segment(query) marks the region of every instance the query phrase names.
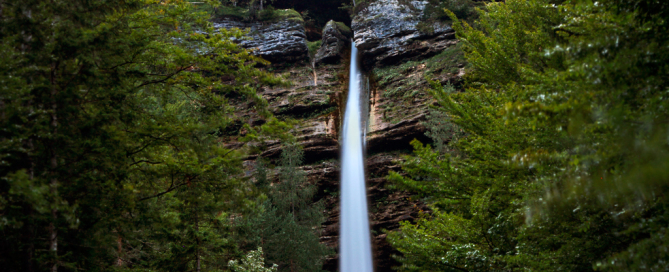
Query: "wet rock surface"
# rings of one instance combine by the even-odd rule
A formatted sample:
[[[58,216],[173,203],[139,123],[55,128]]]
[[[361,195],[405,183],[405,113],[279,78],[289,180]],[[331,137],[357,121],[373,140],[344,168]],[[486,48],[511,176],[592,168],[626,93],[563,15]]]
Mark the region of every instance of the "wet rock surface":
[[[429,31],[423,31],[419,29],[419,24],[428,1],[406,0],[378,0],[371,3],[355,15],[352,22],[352,29],[354,33],[354,40],[363,57],[363,65],[367,68],[391,65],[402,61],[425,58],[437,54],[449,45],[449,42],[455,39],[454,30],[448,25],[441,22],[436,22],[428,26]]]
[[[350,47],[350,39],[352,34],[349,29],[342,29],[346,26],[341,26],[331,20],[325,26],[322,33],[322,44],[314,58],[315,65],[324,64],[330,64],[339,63],[344,56],[344,52],[347,47]]]
[[[429,86],[425,76],[441,82],[458,84],[464,74],[464,66],[457,62],[448,62],[449,56],[432,56],[456,45],[450,26],[436,25],[434,34],[426,34],[418,30],[419,17],[427,1],[377,0],[357,14],[354,20],[355,40],[368,68],[374,68],[369,93],[369,118],[367,128],[367,151],[366,166],[370,219],[375,266],[375,271],[392,271],[391,267],[400,265],[391,256],[397,253],[386,240],[386,231],[397,230],[401,221],[415,221],[422,212],[429,212],[428,206],[407,192],[388,190],[385,177],[390,170],[400,171],[400,156],[411,151],[410,143],[414,138],[429,143],[424,123],[428,107],[435,102],[427,93]],[[319,187],[316,199],[325,202],[326,221],[321,226],[320,241],[337,250],[339,235],[339,192],[340,188],[339,143],[340,112],[343,107],[341,103],[346,93],[347,63],[327,64],[342,59],[342,46],[348,46],[349,40],[333,22],[323,30],[322,46],[314,59],[319,65],[315,69],[306,63],[307,51],[304,30],[279,29],[282,23],[293,24],[289,21],[255,26],[256,31],[250,34],[259,37],[255,44],[242,41],[244,46],[260,48],[256,54],[280,63],[280,67],[265,68],[292,82],[291,86],[266,88],[259,90],[269,104],[270,110],[278,117],[298,120],[293,131],[304,152],[304,169],[310,183]],[[259,156],[272,159],[280,158],[282,147],[278,141],[267,141],[260,153],[248,157],[248,173],[253,171],[253,160]],[[335,254],[325,261],[323,270],[338,271],[338,258]],[[227,23],[218,22],[220,27],[251,27],[246,23],[233,22]],[[240,105],[240,113],[253,107]],[[282,45],[274,45],[274,41],[281,41]]]
[[[429,70],[434,73],[432,78],[445,84],[449,82],[457,83],[464,74],[464,70],[457,65],[450,71],[431,71],[425,63],[416,63],[401,69],[400,75],[372,85],[370,92],[370,112],[367,139],[367,151],[366,166],[370,219],[374,258],[376,271],[392,271],[392,267],[400,264],[390,256],[401,253],[394,250],[386,240],[387,234],[384,230],[390,231],[398,229],[401,221],[415,221],[422,212],[429,212],[429,207],[406,191],[394,191],[387,188],[388,181],[384,178],[390,170],[401,171],[399,164],[401,155],[410,152],[410,141],[416,138],[424,142],[430,142],[424,134],[427,129],[424,125],[428,106],[435,101],[424,92],[430,86],[424,79]],[[323,107],[337,109],[341,106],[336,98],[344,91],[345,81],[339,78],[346,74],[346,67],[339,65],[323,65],[315,69],[305,66],[296,66],[275,71],[279,75],[283,76],[292,82],[292,86],[268,88],[262,90],[262,94],[269,103],[271,109],[278,117],[287,116],[298,119],[299,123],[293,131],[305,152],[305,164],[302,168],[306,173],[310,183],[318,186],[318,192],[315,200],[325,201],[326,221],[321,225],[320,241],[330,247],[336,250],[339,242],[339,196],[340,177],[339,146],[337,112],[321,111]],[[266,149],[259,156],[270,158],[279,158],[282,146],[277,142],[269,142]],[[391,96],[385,95],[394,89],[407,86],[420,91],[413,95]],[[338,271],[338,256],[334,255],[327,258],[322,269],[329,271]]]
[[[390,170],[399,170],[398,162],[400,157],[395,154],[378,154],[367,158],[366,162],[368,190],[368,197],[370,208],[370,221],[372,233],[372,244],[376,271],[391,271],[391,267],[399,264],[389,256],[399,253],[387,243],[385,230],[394,230],[398,228],[401,221],[414,221],[422,211],[428,210],[425,204],[418,200],[412,199],[409,193],[401,191],[391,191],[386,188],[387,181],[383,176],[387,175]],[[339,163],[334,161],[303,167],[307,174],[309,181],[313,184],[317,184],[319,188],[319,197],[326,203],[327,219],[322,225],[321,242],[332,248],[337,248],[339,241]],[[323,269],[329,271],[337,271],[338,265],[338,256],[332,256],[325,261]]]
[[[366,166],[370,219],[375,265],[376,271],[392,271],[391,267],[399,265],[391,256],[400,253],[393,249],[386,240],[387,235],[384,230],[397,230],[401,221],[415,221],[422,212],[429,212],[429,208],[421,201],[413,198],[410,193],[402,191],[394,191],[387,188],[388,181],[384,178],[390,170],[400,171],[399,161],[401,152],[410,152],[410,141],[416,138],[424,142],[430,142],[425,135],[426,128],[424,122],[428,106],[435,102],[424,92],[430,86],[425,80],[426,73],[430,71],[425,63],[417,63],[402,70],[401,75],[372,86],[370,92],[370,112],[367,139],[367,153]],[[337,114],[334,112],[326,115],[302,118],[300,124],[294,131],[305,152],[306,165],[301,168],[307,173],[309,182],[318,186],[317,200],[325,201],[326,209],[326,220],[322,225],[320,241],[335,250],[339,242],[339,186],[340,181],[339,150]],[[295,67],[283,70],[279,73],[290,79],[294,84],[289,87],[280,87],[263,90],[263,95],[268,101],[273,112],[279,116],[286,115],[297,117],[303,112],[318,112],[317,104],[323,104],[333,107],[341,106],[334,98],[341,94],[345,83],[337,79],[345,72],[345,67],[341,65],[325,65],[313,70],[307,67]],[[450,71],[434,71],[433,79],[443,83],[460,81],[464,73],[461,67]],[[404,96],[400,99],[385,93],[404,86],[421,91],[412,96]],[[269,146],[260,156],[278,159],[282,147],[277,143]],[[325,262],[323,269],[329,271],[338,271],[338,256],[330,256]]]
[[[243,22],[230,18],[218,18],[213,22],[214,28],[233,29],[231,28],[249,29],[248,38],[240,41],[240,45],[247,49],[254,50],[254,54],[263,58],[275,64],[294,63],[304,61],[308,59],[308,51],[305,26],[303,21],[291,19],[282,20],[277,22]]]

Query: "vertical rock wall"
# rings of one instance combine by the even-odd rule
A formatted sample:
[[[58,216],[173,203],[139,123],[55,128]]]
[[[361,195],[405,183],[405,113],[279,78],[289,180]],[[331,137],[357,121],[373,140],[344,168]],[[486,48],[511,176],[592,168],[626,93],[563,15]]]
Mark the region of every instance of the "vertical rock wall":
[[[307,172],[310,183],[319,185],[318,199],[326,202],[327,219],[322,226],[320,242],[337,249],[339,225],[339,146],[338,135],[341,104],[347,84],[347,46],[350,36],[356,42],[369,75],[369,118],[366,122],[368,155],[366,163],[370,217],[376,271],[389,271],[398,264],[390,255],[397,254],[387,242],[385,232],[397,229],[401,221],[415,221],[421,212],[430,212],[426,205],[406,192],[388,190],[385,177],[390,170],[399,171],[400,154],[409,148],[409,142],[416,138],[424,142],[430,140],[424,135],[426,128],[423,124],[428,106],[434,102],[425,91],[429,87],[425,79],[427,75],[441,82],[459,82],[464,73],[463,64],[455,62],[448,64],[453,67],[439,68],[431,62],[443,60],[434,56],[455,47],[456,43],[453,30],[445,23],[433,23],[430,33],[422,32],[419,27],[427,1],[393,0],[374,0],[354,15],[352,24],[353,36],[346,35],[333,21],[323,29],[322,45],[313,61],[317,66],[307,63],[308,53],[303,25],[298,22],[285,21],[269,24],[236,22],[232,20],[218,20],[216,26],[224,28],[249,28],[252,39],[240,41],[244,47],[257,49],[256,54],[283,66],[275,71],[294,83],[289,87],[266,88],[262,91],[275,115],[296,118],[300,124],[293,129],[305,151],[306,165],[301,168]],[[279,143],[271,143],[259,156],[277,158],[281,151]],[[338,260],[335,254],[327,259],[323,268],[328,271],[337,271]],[[248,162],[252,166],[253,155]]]

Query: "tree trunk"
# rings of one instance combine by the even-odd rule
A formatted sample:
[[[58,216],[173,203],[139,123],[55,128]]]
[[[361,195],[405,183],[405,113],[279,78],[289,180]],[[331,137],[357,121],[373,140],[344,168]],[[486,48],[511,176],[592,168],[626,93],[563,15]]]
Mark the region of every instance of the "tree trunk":
[[[55,261],[51,269],[51,272],[58,272],[58,259],[57,261],[58,256],[57,252],[58,246],[58,242],[57,229],[55,223],[57,219],[57,209],[53,208],[51,212],[52,221],[50,222],[49,229],[49,249],[52,253],[54,257]],[[57,192],[56,184],[57,186],[57,179],[53,178],[51,182],[51,186],[52,188],[51,192],[55,195]]]
[[[32,220],[29,220],[23,227],[23,239],[26,243],[23,258],[23,268],[27,272],[34,272],[33,260],[34,256],[34,226]],[[25,205],[24,210],[25,214],[27,214],[29,218],[33,218],[34,214],[33,210],[31,205]]]
[[[51,166],[51,168],[53,177],[51,178],[50,185],[51,193],[54,200],[53,206],[51,212],[52,221],[50,222],[49,229],[49,249],[52,253],[55,261],[51,269],[51,272],[58,272],[58,256],[57,252],[58,246],[58,237],[56,223],[57,218],[58,192],[58,180],[56,177],[57,173],[56,172],[58,165],[56,148],[56,144],[52,142]],[[53,63],[51,71],[51,111],[52,109],[51,118],[51,127],[55,138],[58,132],[57,106],[56,95],[57,93],[55,81],[55,76],[57,67],[57,63]]]
[[[196,255],[196,271],[199,272],[201,271],[200,249],[201,243],[200,244],[199,230],[199,218],[197,212],[195,214],[195,226],[196,234],[195,232],[197,244]]]
[[[119,232],[117,240],[117,252],[118,258],[117,256],[117,261],[116,265],[120,267],[123,265],[122,254],[123,254],[122,247],[122,238]]]

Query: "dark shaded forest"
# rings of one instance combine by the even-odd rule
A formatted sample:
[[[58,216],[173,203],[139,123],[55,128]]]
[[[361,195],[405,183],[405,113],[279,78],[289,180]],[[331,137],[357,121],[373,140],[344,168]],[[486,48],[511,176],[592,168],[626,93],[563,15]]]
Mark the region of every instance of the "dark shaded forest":
[[[0,271],[324,271],[326,259],[336,255],[337,248],[323,244],[322,226],[330,212],[324,197],[338,194],[309,181],[304,167],[327,161],[307,152],[298,133],[303,117],[336,115],[340,110],[306,103],[299,118],[274,109],[266,90],[295,85],[289,78],[300,64],[317,87],[315,52],[327,45],[324,29],[335,29],[342,40],[355,39],[355,16],[366,13],[373,3],[422,8],[414,31],[428,38],[444,23],[453,33],[453,43],[437,52],[369,64],[372,86],[389,86],[385,98],[410,103],[424,91],[429,111],[422,123],[426,134],[411,142],[411,150],[392,150],[402,158],[385,178],[384,193],[402,192],[421,205],[419,218],[401,221],[396,229],[378,231],[393,249],[394,271],[669,271],[669,96],[669,2],[661,0],[518,0],[496,1],[450,0],[360,0],[355,7],[347,1],[243,0],[0,1]],[[249,29],[213,27],[219,17],[260,26],[289,20],[304,28],[304,60],[271,63],[243,44]],[[346,59],[336,60],[345,67],[320,65],[334,71],[331,82],[346,82]],[[426,87],[406,81],[418,66],[426,68]],[[408,40],[410,49],[433,40]],[[336,57],[351,52],[341,46]],[[402,124],[403,115],[388,122]],[[439,79],[437,71],[453,75]]]

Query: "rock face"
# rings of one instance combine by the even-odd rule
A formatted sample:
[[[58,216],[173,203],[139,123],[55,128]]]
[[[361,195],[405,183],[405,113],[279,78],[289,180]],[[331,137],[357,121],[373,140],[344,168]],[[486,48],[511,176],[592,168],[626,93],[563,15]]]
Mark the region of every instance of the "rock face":
[[[353,20],[354,35],[346,36],[339,24],[331,21],[323,30],[322,44],[314,59],[316,67],[304,62],[308,57],[304,28],[300,23],[286,20],[275,23],[244,23],[231,20],[218,21],[216,26],[224,28],[251,28],[250,35],[256,40],[240,41],[245,48],[258,48],[257,54],[271,61],[288,64],[280,67],[272,67],[268,69],[292,82],[291,86],[265,87],[259,91],[267,101],[272,112],[280,118],[289,118],[297,120],[292,132],[304,150],[304,169],[310,183],[317,186],[318,193],[314,201],[323,201],[326,206],[326,221],[321,225],[320,242],[336,250],[339,242],[339,130],[348,77],[348,67],[344,64],[332,64],[340,60],[352,36],[357,45],[366,69],[374,68],[366,85],[369,96],[368,118],[366,122],[367,158],[366,157],[367,190],[375,267],[375,271],[392,271],[392,267],[400,264],[390,256],[400,253],[393,249],[386,239],[388,231],[398,230],[401,221],[414,222],[421,214],[430,212],[427,205],[408,192],[388,189],[386,176],[391,170],[400,172],[401,155],[411,151],[410,142],[415,138],[427,144],[432,140],[426,136],[425,120],[429,115],[428,108],[435,100],[426,92],[430,87],[425,76],[445,84],[460,85],[465,69],[453,30],[441,22],[426,26],[422,18],[427,1],[407,0],[368,0]],[[252,163],[258,156],[271,159],[279,158],[282,150],[280,142],[268,142],[254,155],[248,157],[249,173],[253,170]],[[323,269],[327,271],[338,271],[338,255],[326,258]],[[245,111],[241,109],[252,107],[240,105],[240,114]],[[430,34],[419,30],[431,29]]]
[[[321,63],[330,64],[338,63],[343,56],[344,49],[349,46],[351,34],[350,29],[341,29],[346,26],[342,26],[331,20],[326,25],[323,30],[322,44],[315,56],[314,62],[316,66]]]
[[[270,110],[277,116],[281,116],[293,118],[299,121],[293,131],[304,152],[304,160],[307,164],[319,161],[338,158],[339,152],[338,132],[339,119],[338,110],[340,106],[338,98],[341,94],[341,83],[336,79],[342,65],[325,65],[314,69],[304,66],[291,67],[283,70],[283,74],[292,82],[291,86],[285,87],[279,86],[262,90],[262,95],[269,103]],[[269,158],[278,158],[281,153],[281,147],[278,143],[270,146],[259,156]]]
[[[454,30],[445,23],[436,22],[427,27],[431,31],[425,32],[419,30],[419,25],[428,1],[406,0],[376,0],[358,12],[353,19],[352,24],[354,35],[354,40],[359,50],[362,54],[363,65],[367,68],[390,65],[401,61],[428,57],[437,54],[449,45],[449,41],[455,39]]]
[[[401,221],[413,221],[418,218],[421,212],[429,212],[428,207],[422,202],[411,198],[409,193],[401,191],[391,191],[386,189],[387,179],[377,177],[387,175],[390,170],[399,170],[397,155],[381,154],[366,158],[367,181],[368,185],[367,194],[369,200],[370,222],[372,234],[372,242],[375,271],[390,271],[393,266],[400,265],[390,256],[397,253],[385,239],[387,235],[383,230],[394,230],[398,228]],[[326,203],[327,219],[323,224],[320,238],[320,242],[332,248],[337,248],[339,240],[339,162],[324,162],[317,165],[306,166],[301,169],[306,171],[310,183],[318,185],[319,191],[319,197]],[[338,255],[327,258],[322,269],[328,271],[338,271]]]
[[[213,22],[214,28],[232,29],[230,28],[249,29],[249,40],[241,40],[240,43],[243,48],[254,50],[255,55],[260,56],[269,61],[276,64],[287,63],[296,63],[308,59],[308,50],[304,22],[293,19],[288,19],[270,23],[256,22],[242,22],[227,18],[219,18]]]

